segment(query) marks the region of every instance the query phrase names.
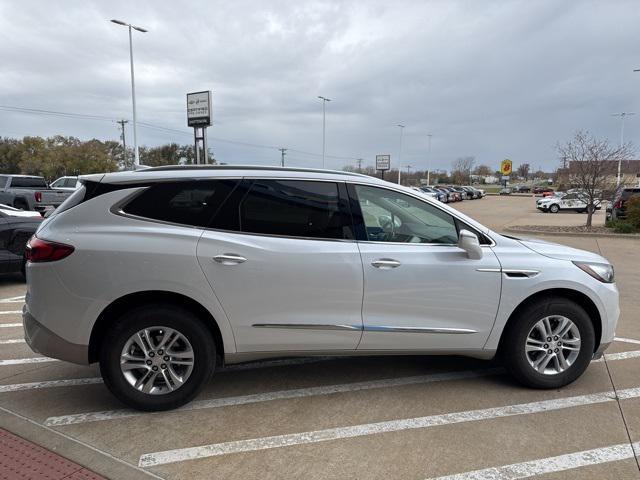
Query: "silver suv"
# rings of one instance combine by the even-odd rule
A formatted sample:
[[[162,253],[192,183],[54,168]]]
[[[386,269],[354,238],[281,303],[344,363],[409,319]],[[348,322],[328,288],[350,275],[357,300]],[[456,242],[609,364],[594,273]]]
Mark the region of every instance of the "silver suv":
[[[315,355],[455,354],[489,359],[500,353],[506,367],[522,384],[539,388],[556,388],[574,381],[612,341],[619,313],[618,296],[611,265],[601,256],[559,245],[509,237],[495,233],[457,211],[412,190],[363,175],[330,171],[250,167],[163,167],[144,170],[83,177],[81,187],[43,223],[28,245],[26,274],[29,285],[23,317],[27,342],[36,352],[79,364],[99,363],[106,386],[124,403],[142,410],[170,409],[190,401],[209,380],[216,366],[272,357]]]

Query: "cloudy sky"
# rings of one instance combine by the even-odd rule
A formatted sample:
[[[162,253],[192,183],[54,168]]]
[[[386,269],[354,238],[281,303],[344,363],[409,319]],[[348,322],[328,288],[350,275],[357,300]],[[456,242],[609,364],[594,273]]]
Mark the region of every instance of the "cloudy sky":
[[[148,33],[133,32],[139,123],[138,144],[192,143],[192,130],[186,126],[186,91],[213,90],[214,125],[208,130],[209,143],[219,160],[227,163],[278,164],[278,147],[290,148],[287,164],[320,167],[322,147],[322,106],[318,94],[333,99],[327,106],[327,167],[339,168],[362,157],[366,166],[374,163],[375,153],[391,153],[393,166],[399,161],[399,122],[405,125],[401,164],[423,169],[428,163],[427,134],[432,133],[432,168],[449,169],[456,157],[473,155],[477,162],[497,167],[503,157],[552,170],[559,163],[553,146],[581,127],[618,143],[621,121],[611,113],[639,111],[626,121],[625,138],[640,146],[640,75],[632,70],[640,67],[640,11],[637,0],[583,1],[532,0],[516,1],[247,1],[59,1],[4,0],[0,5],[0,136],[64,134],[85,138],[118,139],[117,118],[132,119],[127,30],[108,21],[114,17],[148,28]],[[82,114],[85,118],[17,112],[12,107]],[[130,144],[133,132],[129,123],[127,137]]]

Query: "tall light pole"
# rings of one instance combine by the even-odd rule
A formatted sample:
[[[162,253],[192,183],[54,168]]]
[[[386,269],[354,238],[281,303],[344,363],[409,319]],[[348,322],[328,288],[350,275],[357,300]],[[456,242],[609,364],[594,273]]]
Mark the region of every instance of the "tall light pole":
[[[427,186],[431,185],[430,184],[430,180],[431,162],[431,144],[432,134],[428,133],[430,134],[427,134],[428,140],[428,150],[427,177]]]
[[[325,154],[326,126],[326,102],[330,102],[332,100],[330,99],[322,96],[318,96],[318,99],[321,99],[323,103],[323,135],[322,158],[322,167],[324,170],[325,166]]]
[[[405,125],[399,124],[395,125],[400,128],[400,140],[398,158],[398,184],[401,184],[401,167],[400,169],[401,161],[402,149],[403,131],[405,127]]]
[[[111,22],[120,25],[128,27],[130,52],[130,64],[131,78],[132,94],[133,116],[133,130],[134,152],[135,156],[134,163],[134,169],[140,164],[139,157],[139,153],[137,141],[137,128],[136,105],[135,89],[134,68],[132,42],[132,28],[140,32],[145,33],[149,31],[141,27],[135,26],[117,19],[112,19]]]
[[[624,128],[625,118],[636,114],[633,112],[622,112],[611,115],[614,116],[620,117],[621,121],[621,128],[620,145],[621,149],[624,145]],[[620,157],[618,161],[617,184],[618,187],[621,182],[621,164],[622,158]]]

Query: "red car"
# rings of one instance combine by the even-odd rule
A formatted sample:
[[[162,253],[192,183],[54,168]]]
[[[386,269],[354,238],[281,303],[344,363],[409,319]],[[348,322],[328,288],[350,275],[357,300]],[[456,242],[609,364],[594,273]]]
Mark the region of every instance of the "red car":
[[[533,192],[535,194],[542,194],[549,193],[553,194],[554,192],[554,190],[553,189],[549,187],[537,186],[538,187],[534,187]]]

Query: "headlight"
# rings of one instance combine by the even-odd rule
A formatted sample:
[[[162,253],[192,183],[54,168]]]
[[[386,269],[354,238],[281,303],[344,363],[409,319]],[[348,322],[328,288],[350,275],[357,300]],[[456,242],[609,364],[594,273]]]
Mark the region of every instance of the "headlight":
[[[572,262],[579,268],[594,278],[604,283],[614,283],[614,270],[613,266],[609,264],[595,263],[590,263],[576,262]]]

